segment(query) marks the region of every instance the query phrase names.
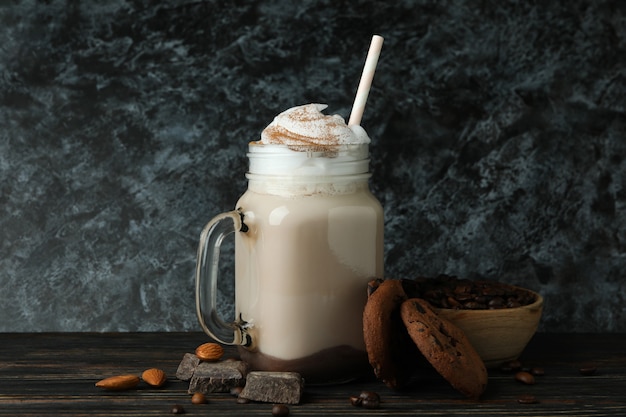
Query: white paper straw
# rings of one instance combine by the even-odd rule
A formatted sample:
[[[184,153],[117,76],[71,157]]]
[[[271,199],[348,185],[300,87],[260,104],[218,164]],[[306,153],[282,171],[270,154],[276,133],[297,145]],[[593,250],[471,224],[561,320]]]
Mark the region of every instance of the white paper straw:
[[[349,120],[348,125],[359,125],[361,121],[369,93],[384,39],[378,35],[374,35],[372,39],[356,95]]]

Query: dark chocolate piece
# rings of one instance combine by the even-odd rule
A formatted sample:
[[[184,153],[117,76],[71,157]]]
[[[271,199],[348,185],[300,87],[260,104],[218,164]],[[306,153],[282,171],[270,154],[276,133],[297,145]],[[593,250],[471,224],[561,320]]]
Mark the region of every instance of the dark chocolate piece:
[[[244,388],[239,397],[255,401],[285,404],[298,404],[302,395],[304,387],[304,381],[299,373],[291,372],[265,372],[255,371],[248,374]]]
[[[196,355],[191,353],[186,353],[180,363],[176,372],[176,377],[180,380],[185,381],[189,381],[192,377],[194,373],[196,368],[200,362]]]
[[[235,387],[244,385],[248,368],[247,364],[241,361],[221,361],[217,362],[201,362],[196,368],[189,385],[188,393],[192,394],[196,392],[200,392],[204,394],[215,393],[229,393]]]

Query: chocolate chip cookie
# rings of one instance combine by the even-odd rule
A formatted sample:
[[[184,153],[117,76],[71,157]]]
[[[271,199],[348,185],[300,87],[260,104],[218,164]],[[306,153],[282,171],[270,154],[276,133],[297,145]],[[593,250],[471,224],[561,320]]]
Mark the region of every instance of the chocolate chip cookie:
[[[411,338],[420,351],[436,370],[456,389],[470,398],[478,399],[485,389],[487,384],[487,372],[484,363],[461,329],[448,320],[438,316],[426,301],[416,298],[412,298],[402,302],[400,309],[401,318]]]

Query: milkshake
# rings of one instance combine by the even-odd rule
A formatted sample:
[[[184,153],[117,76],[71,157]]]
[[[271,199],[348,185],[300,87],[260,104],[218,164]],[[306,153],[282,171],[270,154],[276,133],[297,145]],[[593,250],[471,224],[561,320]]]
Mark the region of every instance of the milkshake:
[[[373,35],[348,125],[339,115],[325,115],[326,104],[310,104],[289,109],[278,115],[264,130],[259,141],[251,142],[248,147],[249,166],[247,191],[241,196],[233,211],[217,215],[206,225],[201,234],[196,271],[196,313],[204,331],[221,343],[238,345],[241,358],[255,370],[299,372],[309,383],[331,383],[347,381],[371,370],[364,344],[362,316],[367,297],[367,284],[370,279],[383,276],[383,212],[380,203],[369,191],[369,137],[360,124],[383,39],[380,35]],[[217,311],[217,286],[220,247],[224,237],[235,232],[235,322],[223,322]]]
[[[340,382],[370,371],[363,341],[362,314],[367,296],[367,282],[374,277],[383,277],[383,214],[381,205],[369,190],[369,136],[360,126],[348,126],[340,116],[323,114],[324,104],[310,104],[290,109],[278,115],[262,133],[261,140],[249,143],[248,188],[236,204],[233,219],[235,228],[235,277],[236,341],[220,341],[239,344],[240,355],[254,370],[297,371],[310,383]],[[220,337],[216,332],[211,333],[211,314],[206,320],[209,334]]]
[[[248,231],[236,235],[236,261],[236,315],[249,325],[249,333],[254,342],[250,347],[240,347],[241,356],[255,368],[278,370],[297,370],[310,381],[348,379],[367,367],[362,331],[362,312],[365,304],[367,283],[372,277],[383,275],[383,216],[380,204],[368,189],[368,136],[360,126],[348,127],[340,116],[326,116],[321,112],[326,106],[317,103],[290,109],[280,115],[262,132],[261,141],[249,144],[250,168],[248,190],[237,203]]]

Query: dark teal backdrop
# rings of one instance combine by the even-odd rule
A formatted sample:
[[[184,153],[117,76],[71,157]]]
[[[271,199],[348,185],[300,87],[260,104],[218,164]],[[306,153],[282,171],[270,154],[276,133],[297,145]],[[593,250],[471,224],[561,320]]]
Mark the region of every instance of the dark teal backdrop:
[[[215,214],[230,209],[245,188],[246,146],[283,109],[310,102],[328,103],[330,112],[348,116],[371,35],[379,32],[386,40],[362,124],[372,137],[372,188],[385,207],[386,275],[390,277],[448,274],[516,283],[541,292],[546,300],[542,331],[626,331],[626,106],[626,3],[618,1],[298,1],[49,1],[2,1],[0,5],[0,331],[102,331],[199,330],[194,313],[193,277],[197,239],[205,222]],[[223,287],[223,312],[232,312],[231,287]]]

